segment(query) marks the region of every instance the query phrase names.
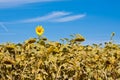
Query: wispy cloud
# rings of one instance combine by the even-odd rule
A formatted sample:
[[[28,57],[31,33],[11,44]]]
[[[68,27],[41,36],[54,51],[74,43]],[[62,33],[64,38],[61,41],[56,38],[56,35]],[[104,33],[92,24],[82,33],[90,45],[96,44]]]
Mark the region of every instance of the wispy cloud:
[[[9,33],[11,32],[7,33],[6,32],[4,33],[0,33],[0,35],[8,35],[6,36],[11,35],[16,35],[16,33]]]
[[[9,24],[23,23],[27,23],[40,22],[68,22],[80,19],[86,16],[86,14],[76,14],[78,15],[74,14],[74,15],[70,12],[56,11],[57,12],[52,12],[46,15],[39,17],[27,19],[21,20],[10,22],[3,22]]]
[[[44,2],[49,2],[58,1],[62,1],[60,0],[0,0],[0,8],[5,8],[17,6],[25,4],[33,3]]]
[[[59,12],[54,12],[47,14],[47,15],[35,18],[28,19],[24,20],[16,21],[17,24],[17,22],[20,23],[27,23],[34,22],[38,22],[43,21],[41,22],[46,21],[52,21],[50,20],[58,18],[71,14],[68,12],[63,12],[57,11]]]
[[[86,14],[81,14],[77,15],[73,15],[67,16],[60,18],[52,20],[54,22],[66,22],[73,21],[79,19],[80,19],[86,16]]]
[[[0,23],[0,27],[6,31],[4,32],[8,32],[8,30],[6,26],[1,22]]]
[[[0,35],[15,35],[15,33],[13,33],[9,32],[8,28],[1,22],[0,23],[0,28],[4,30],[4,32],[0,33]]]

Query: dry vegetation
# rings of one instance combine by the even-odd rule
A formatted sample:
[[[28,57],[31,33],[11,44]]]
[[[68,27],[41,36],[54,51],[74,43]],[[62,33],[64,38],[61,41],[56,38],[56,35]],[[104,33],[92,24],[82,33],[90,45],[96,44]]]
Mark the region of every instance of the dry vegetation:
[[[74,35],[72,39],[68,39],[66,38],[60,40],[65,41],[65,43],[55,42],[49,41],[45,38],[42,38],[42,37],[38,39],[32,38],[28,40],[27,40],[23,43],[18,44],[10,43],[1,44],[0,47],[0,80],[120,80],[120,45],[112,43],[111,41],[109,42],[105,42],[104,46],[100,44],[86,45],[81,45],[81,42],[85,40],[82,36],[77,34],[78,35]]]

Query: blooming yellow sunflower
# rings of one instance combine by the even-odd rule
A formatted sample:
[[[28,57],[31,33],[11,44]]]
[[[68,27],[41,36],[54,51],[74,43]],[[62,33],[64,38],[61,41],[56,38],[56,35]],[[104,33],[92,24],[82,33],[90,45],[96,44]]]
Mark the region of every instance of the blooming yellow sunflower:
[[[37,26],[36,29],[36,34],[40,36],[44,33],[44,28],[41,26]]]

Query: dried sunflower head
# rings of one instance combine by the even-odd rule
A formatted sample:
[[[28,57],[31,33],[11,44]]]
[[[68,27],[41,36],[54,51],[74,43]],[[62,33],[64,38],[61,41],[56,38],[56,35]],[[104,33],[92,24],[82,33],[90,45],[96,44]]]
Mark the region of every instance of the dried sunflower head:
[[[8,44],[10,45],[6,45],[6,49],[9,50],[15,49],[15,45],[13,44]]]
[[[78,42],[86,41],[85,40],[85,39],[82,35],[78,34],[76,34],[76,36],[74,40]]]
[[[25,41],[26,45],[27,44],[35,43],[36,42],[36,38],[30,38],[30,39]]]
[[[15,64],[15,61],[9,57],[10,58],[6,57],[8,58],[4,58],[2,61],[2,63],[7,64]]]

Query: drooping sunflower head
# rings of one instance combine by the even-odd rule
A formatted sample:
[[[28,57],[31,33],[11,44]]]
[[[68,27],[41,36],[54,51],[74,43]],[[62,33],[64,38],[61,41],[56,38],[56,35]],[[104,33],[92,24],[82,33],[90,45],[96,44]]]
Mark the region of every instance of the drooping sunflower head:
[[[44,28],[41,26],[37,26],[36,29],[36,34],[40,36],[44,33]]]

